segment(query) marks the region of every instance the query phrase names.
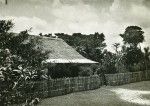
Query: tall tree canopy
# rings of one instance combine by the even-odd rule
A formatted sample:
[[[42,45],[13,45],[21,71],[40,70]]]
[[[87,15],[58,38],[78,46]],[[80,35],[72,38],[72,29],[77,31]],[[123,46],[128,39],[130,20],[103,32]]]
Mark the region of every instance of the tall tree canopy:
[[[144,32],[141,30],[143,29],[137,26],[130,26],[126,28],[124,33],[119,35],[123,38],[123,39],[125,46],[124,44],[122,49],[123,53],[122,59],[123,58],[124,58],[126,65],[127,70],[132,71],[134,71],[134,67],[141,66],[142,66],[143,62],[144,55],[143,54],[141,48],[138,47],[138,44],[142,43],[144,40],[144,34],[143,36]],[[125,45],[127,44],[130,46]],[[142,65],[139,65],[140,64]]]
[[[141,30],[143,29],[137,26],[129,26],[124,30],[126,31],[122,34],[119,35],[122,37],[125,44],[129,44],[131,46],[137,47],[138,44],[143,42],[144,40],[144,35],[143,37],[144,32]]]

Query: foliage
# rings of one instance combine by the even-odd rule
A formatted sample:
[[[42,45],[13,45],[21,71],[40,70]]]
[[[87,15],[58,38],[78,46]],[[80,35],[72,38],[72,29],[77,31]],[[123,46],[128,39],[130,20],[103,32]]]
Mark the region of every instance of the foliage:
[[[121,47],[120,44],[121,43],[115,43],[114,45],[113,43],[114,50],[115,48],[115,54],[116,52],[115,57],[115,64],[116,72],[119,73],[123,73],[127,71],[126,68],[125,56],[124,55],[126,51],[126,46],[122,46],[122,50],[121,51],[117,49]]]
[[[33,85],[31,86],[26,87],[26,84],[27,80],[31,80],[37,79],[38,75],[37,77],[38,74],[35,72],[27,70],[28,69],[23,69],[21,65],[20,64],[17,68],[16,65],[16,60],[18,64],[20,61],[24,61],[21,58],[21,57],[14,55],[11,54],[9,49],[4,49],[6,50],[1,50],[0,55],[1,53],[0,58],[2,58],[1,62],[0,75],[0,96],[0,104],[3,106],[7,106],[11,104],[13,104],[20,103],[25,101],[25,97],[23,97],[25,92],[30,92],[36,89],[35,88]],[[32,72],[32,74],[30,73]],[[31,96],[32,98],[32,95]]]
[[[122,53],[118,53],[116,56],[116,61],[115,65],[117,73],[122,73],[127,72],[126,65],[127,65],[125,59],[126,61],[124,54]]]
[[[91,67],[81,66],[78,68],[80,69],[79,74],[79,76],[89,76],[93,75],[93,71]]]
[[[102,61],[98,74],[103,73],[107,74],[111,74],[116,73],[116,69],[115,65],[116,61],[116,55],[106,50],[104,52],[104,59],[103,57]]]
[[[144,59],[145,67],[146,71],[148,69],[150,69],[150,53],[149,49],[150,51],[149,47],[145,47],[144,50]]]
[[[0,41],[1,39],[0,47],[3,49],[8,48],[11,52],[11,53],[16,55],[22,57],[23,61],[24,59],[23,63],[22,63],[24,67],[32,67],[39,68],[41,67],[41,63],[46,57],[47,59],[47,56],[48,52],[41,52],[43,51],[39,48],[35,48],[38,42],[39,43],[41,42],[39,41],[31,40],[30,41],[28,32],[31,30],[26,30],[21,32],[18,34],[11,33],[5,31],[8,31],[8,30],[4,31],[0,31],[3,32],[5,32],[0,34]],[[1,21],[6,23],[1,27],[4,27],[3,30],[5,27],[10,30],[12,28],[13,24],[11,21]],[[8,26],[7,26],[9,22],[9,24],[12,24]]]
[[[43,76],[41,72],[42,66],[41,62],[46,58],[47,58],[47,52],[41,52],[41,49],[36,49],[36,43],[38,43],[39,42],[28,41],[29,35],[28,33],[30,31],[28,30],[23,31],[18,34],[10,33],[9,31],[13,28],[14,24],[10,21],[1,20],[0,23],[0,86],[0,101],[2,105],[6,106],[10,104],[18,102],[14,99],[18,97],[21,98],[22,94],[20,94],[18,90],[22,84],[28,80],[37,80],[44,79],[48,76]]]
[[[13,28],[14,25],[11,20],[8,21],[2,20],[0,22],[0,34],[8,32],[11,28]]]
[[[17,68],[18,69],[14,68],[15,62],[17,60],[21,60],[17,58],[21,58],[16,56],[11,54],[9,50],[9,49],[2,50],[2,48],[0,54],[1,54],[0,57],[2,60],[1,59],[0,78],[0,96],[1,94],[0,99],[0,104],[4,106],[6,106],[10,104],[14,103],[15,99],[20,95],[19,92],[16,92],[16,89],[15,89],[19,82],[22,78],[24,76],[21,76],[21,70]]]
[[[125,44],[127,43],[131,46],[137,47],[138,44],[143,42],[144,40],[144,35],[143,37],[144,32],[141,30],[143,29],[137,26],[129,26],[124,30],[126,31],[122,34],[119,35],[122,37]]]
[[[136,48],[127,48],[125,56],[126,60],[126,62],[128,65],[132,65],[136,63],[136,64],[142,60],[143,60],[143,54],[141,50],[142,49]]]
[[[144,62],[144,57],[143,53],[140,48],[136,47],[127,47],[123,46],[122,48],[122,52],[121,50],[120,54],[117,55],[117,59],[116,64],[117,72],[122,72],[131,71],[135,71],[144,70],[144,66],[143,68],[144,65],[143,60]]]
[[[113,44],[116,54],[117,52],[118,54],[118,48],[120,47],[120,43],[117,43]]]
[[[145,68],[143,68],[144,62],[143,62],[144,60],[144,55],[142,51],[141,52],[141,48],[138,47],[138,44],[142,43],[144,40],[144,34],[143,36],[144,32],[141,30],[143,29],[137,26],[129,26],[124,30],[126,31],[122,34],[119,35],[123,38],[124,44],[122,47],[122,56],[121,56],[124,61],[124,65],[126,68],[126,70],[131,71],[138,71]],[[127,45],[125,44],[129,44],[129,46]]]

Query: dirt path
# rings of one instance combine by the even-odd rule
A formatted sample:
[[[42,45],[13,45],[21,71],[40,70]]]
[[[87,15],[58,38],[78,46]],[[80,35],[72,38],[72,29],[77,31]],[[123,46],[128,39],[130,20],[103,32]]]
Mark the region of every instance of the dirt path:
[[[50,98],[45,99],[37,106],[150,106],[150,81],[146,81],[142,82],[135,83],[119,86],[112,87],[108,86],[104,86],[99,89],[94,90],[90,91],[86,91],[75,93],[69,94],[67,95]]]

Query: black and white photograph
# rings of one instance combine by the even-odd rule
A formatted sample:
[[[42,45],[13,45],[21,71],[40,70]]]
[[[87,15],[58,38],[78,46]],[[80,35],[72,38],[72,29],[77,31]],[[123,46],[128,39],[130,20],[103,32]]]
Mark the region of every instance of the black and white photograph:
[[[0,0],[0,106],[150,106],[150,0]]]

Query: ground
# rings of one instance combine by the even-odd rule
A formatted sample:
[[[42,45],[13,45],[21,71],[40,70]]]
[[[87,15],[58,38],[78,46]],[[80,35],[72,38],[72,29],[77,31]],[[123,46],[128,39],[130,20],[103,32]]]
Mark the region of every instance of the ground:
[[[45,99],[41,101],[41,103],[37,106],[150,106],[150,81],[142,81],[144,82],[140,82],[128,84],[120,86],[104,86],[100,88],[95,90],[79,92],[61,96],[50,98]]]

